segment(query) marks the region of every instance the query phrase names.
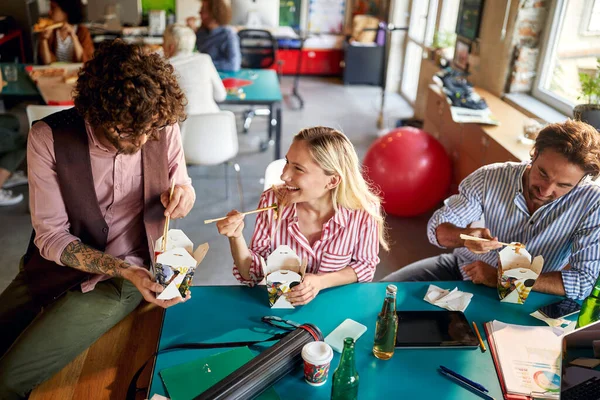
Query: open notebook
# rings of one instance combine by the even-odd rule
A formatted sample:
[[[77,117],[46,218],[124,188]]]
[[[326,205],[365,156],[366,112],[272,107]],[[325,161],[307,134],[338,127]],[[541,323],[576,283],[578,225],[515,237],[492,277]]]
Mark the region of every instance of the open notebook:
[[[538,326],[524,326],[508,324],[498,321],[492,321],[485,324],[488,341],[497,371],[502,389],[506,399],[557,398],[560,391],[560,363],[562,336],[563,330],[550,327]]]

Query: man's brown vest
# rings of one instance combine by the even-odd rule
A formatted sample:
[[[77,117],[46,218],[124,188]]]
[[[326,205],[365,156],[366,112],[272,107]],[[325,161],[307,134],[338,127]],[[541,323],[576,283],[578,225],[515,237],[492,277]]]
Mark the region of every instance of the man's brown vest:
[[[50,126],[53,134],[57,176],[59,184],[57,190],[61,191],[70,226],[70,233],[79,238],[81,242],[100,251],[105,250],[109,229],[100,209],[96,194],[91,165],[88,138],[83,118],[73,108],[50,115],[42,120]],[[144,199],[144,223],[149,247],[147,260],[150,259],[151,250],[150,238],[158,239],[162,233],[164,218],[164,208],[160,201],[160,194],[169,188],[167,147],[165,135],[161,135],[159,141],[148,141],[142,148],[142,155]],[[80,284],[92,275],[66,266],[61,266],[42,257],[34,242],[35,232],[34,230],[24,259],[24,268],[31,293],[38,304],[44,306],[52,302],[68,290]]]

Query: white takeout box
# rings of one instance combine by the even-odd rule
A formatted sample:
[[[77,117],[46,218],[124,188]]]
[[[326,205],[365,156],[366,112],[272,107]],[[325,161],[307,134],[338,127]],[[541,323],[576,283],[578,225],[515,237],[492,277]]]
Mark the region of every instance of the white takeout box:
[[[261,263],[266,282],[270,306],[273,308],[295,308],[283,295],[291,290],[295,283],[299,284],[302,280],[304,276],[307,264],[306,260],[301,260],[289,246],[283,245],[273,251],[268,257],[266,261],[261,257]]]
[[[498,266],[498,282],[497,286],[499,298],[504,302],[523,304],[527,298],[535,282],[542,270],[544,261],[542,256],[540,255],[531,260],[531,255],[522,247],[518,252],[512,247],[508,246],[498,253],[499,257]]]
[[[209,248],[208,242],[200,245],[193,252],[193,242],[180,230],[176,229],[168,230],[168,238],[166,251],[161,253],[155,252],[156,257],[153,267],[154,278],[165,288],[156,298],[162,300],[167,300],[183,296],[191,284],[195,269],[202,261],[207,253]],[[155,243],[155,249],[158,250],[162,249],[162,235]]]

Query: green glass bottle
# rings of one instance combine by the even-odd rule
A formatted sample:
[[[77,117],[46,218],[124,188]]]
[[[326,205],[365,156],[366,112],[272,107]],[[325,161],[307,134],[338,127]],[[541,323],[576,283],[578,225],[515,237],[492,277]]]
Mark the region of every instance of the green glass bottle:
[[[386,296],[381,311],[378,316],[376,325],[376,329],[373,350],[373,354],[378,358],[384,360],[390,359],[394,355],[396,337],[398,322],[398,318],[396,312],[396,297],[397,287],[394,285],[388,285],[386,291]]]
[[[331,398],[333,400],[356,400],[358,396],[359,375],[358,375],[355,364],[354,351],[354,347],[355,343],[353,339],[348,337],[344,341],[344,346],[339,365],[333,374]]]
[[[600,320],[600,276],[595,284],[595,285],[590,294],[584,301],[582,304],[581,310],[577,321],[576,328],[582,327],[597,321]]]

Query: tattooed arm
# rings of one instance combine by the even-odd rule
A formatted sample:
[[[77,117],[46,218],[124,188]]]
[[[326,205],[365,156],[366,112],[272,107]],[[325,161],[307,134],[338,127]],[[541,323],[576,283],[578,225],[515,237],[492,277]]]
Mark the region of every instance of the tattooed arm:
[[[166,308],[183,301],[187,301],[191,296],[188,294],[185,299],[179,298],[168,300],[158,300],[155,294],[163,291],[163,287],[159,284],[153,281],[153,277],[147,269],[137,266],[132,265],[109,254],[102,252],[84,244],[79,241],[73,241],[67,245],[61,255],[61,262],[66,266],[71,267],[86,272],[96,274],[104,274],[115,277],[122,277],[132,282],[140,292],[146,301],[156,304],[162,307]]]
[[[103,274],[118,277],[123,276],[124,270],[132,266],[126,262],[106,253],[97,250],[78,241],[73,241],[66,246],[61,256],[61,261],[64,265],[86,272],[96,274]]]

